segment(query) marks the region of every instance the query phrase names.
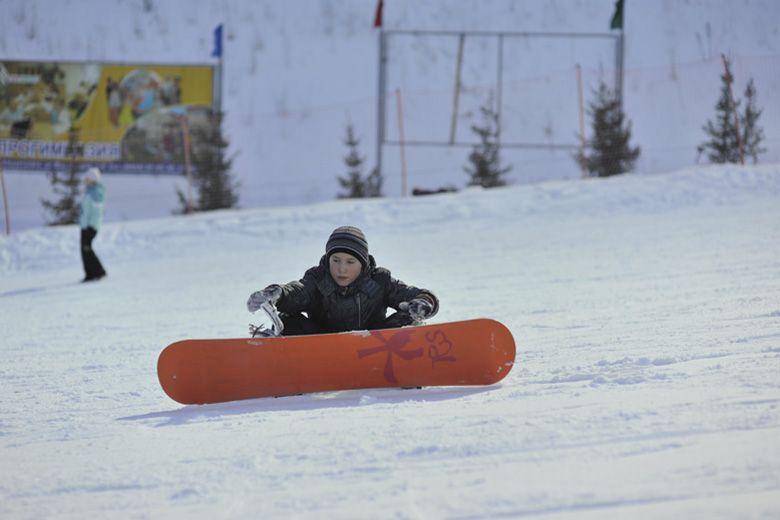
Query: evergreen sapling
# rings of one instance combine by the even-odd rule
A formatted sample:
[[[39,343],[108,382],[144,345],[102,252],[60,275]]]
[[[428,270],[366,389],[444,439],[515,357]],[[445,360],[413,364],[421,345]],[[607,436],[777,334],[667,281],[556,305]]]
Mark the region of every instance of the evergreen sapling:
[[[697,148],[698,155],[706,152],[708,161],[716,164],[731,163],[740,163],[740,146],[737,129],[737,123],[734,116],[740,104],[740,100],[732,100],[732,89],[733,77],[730,72],[728,59],[724,58],[725,71],[721,76],[721,92],[715,106],[715,121],[708,120],[703,128],[704,132],[709,136],[709,140],[701,144]]]
[[[597,91],[595,100],[589,103],[588,113],[591,119],[593,135],[587,142],[586,146],[591,153],[581,153],[576,156],[577,161],[588,171],[591,176],[605,177],[624,173],[632,171],[640,153],[640,147],[631,147],[629,143],[631,138],[631,122],[626,120],[621,105],[621,101],[618,95],[601,82]]]
[[[730,61],[723,55],[724,72],[721,76],[721,92],[715,107],[715,121],[708,120],[703,129],[709,139],[697,147],[698,156],[705,153],[709,163],[720,164],[728,163],[743,164],[745,157],[751,157],[756,164],[759,155],[767,150],[760,145],[764,139],[763,129],[758,124],[758,119],[763,111],[757,107],[755,86],[752,77],[748,82],[744,92],[745,100],[745,109],[741,115],[739,111],[742,100],[733,98],[733,88],[734,78],[730,69]]]
[[[746,104],[744,114],[742,119],[744,155],[752,158],[755,165],[758,161],[758,155],[762,153],[766,152],[766,148],[761,147],[764,137],[763,129],[758,126],[758,120],[763,110],[757,108],[756,103],[756,91],[752,77],[746,87],[744,95]]]
[[[68,134],[68,144],[66,152],[67,171],[61,176],[57,170],[58,163],[52,163],[52,168],[47,175],[56,199],[52,200],[40,199],[45,211],[50,216],[46,220],[47,226],[77,224],[80,214],[79,189],[80,183],[78,159],[83,155],[83,147],[79,141],[79,133],[78,129],[71,127]]]
[[[492,96],[480,109],[483,122],[481,126],[475,125],[470,126],[472,130],[479,137],[480,143],[475,145],[468,159],[470,165],[463,168],[469,176],[468,186],[481,186],[485,188],[501,187],[507,185],[504,176],[511,170],[511,166],[502,167],[500,157],[500,132],[498,115],[492,106]]]
[[[348,124],[346,130],[346,136],[343,143],[348,147],[348,152],[344,159],[345,164],[347,167],[347,173],[345,177],[338,177],[338,181],[343,191],[338,198],[356,198],[381,197],[383,179],[376,168],[367,177],[363,178],[363,165],[366,159],[360,155],[359,148],[359,140],[355,135],[354,129],[352,124]]]
[[[209,211],[236,207],[238,202],[238,183],[234,181],[233,177],[230,171],[232,159],[227,158],[227,149],[229,144],[224,137],[221,129],[223,117],[222,113],[214,113],[211,117],[210,124],[192,131],[192,161],[193,165],[192,178],[193,186],[197,193],[197,199],[190,210],[197,211]],[[187,213],[189,209],[187,198],[182,191],[177,189],[177,194],[182,207],[178,213]]]

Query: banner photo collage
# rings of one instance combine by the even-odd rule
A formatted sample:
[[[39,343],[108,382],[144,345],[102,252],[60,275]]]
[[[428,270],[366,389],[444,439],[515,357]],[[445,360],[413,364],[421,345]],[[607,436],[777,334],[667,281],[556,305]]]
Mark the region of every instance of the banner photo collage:
[[[204,134],[213,120],[214,70],[212,66],[0,61],[0,156],[8,167],[23,169],[44,169],[66,159],[70,128],[78,128],[78,140],[83,149],[80,161],[98,165],[106,171],[160,173],[180,173],[184,165],[183,129],[187,128],[192,137],[193,149],[199,145],[198,135]]]

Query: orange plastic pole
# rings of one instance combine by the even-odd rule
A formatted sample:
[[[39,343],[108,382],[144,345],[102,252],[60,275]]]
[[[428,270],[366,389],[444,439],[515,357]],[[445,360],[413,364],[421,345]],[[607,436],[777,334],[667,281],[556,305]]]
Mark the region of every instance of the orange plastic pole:
[[[5,231],[6,235],[10,235],[11,231],[10,224],[10,215],[7,196],[4,180],[3,167],[3,160],[4,159],[0,158],[0,186],[2,190],[5,218]]]
[[[400,145],[401,166],[402,178],[402,197],[407,197],[407,171],[405,151],[405,141],[403,125],[403,120],[402,105],[400,89],[396,88],[396,97]]]

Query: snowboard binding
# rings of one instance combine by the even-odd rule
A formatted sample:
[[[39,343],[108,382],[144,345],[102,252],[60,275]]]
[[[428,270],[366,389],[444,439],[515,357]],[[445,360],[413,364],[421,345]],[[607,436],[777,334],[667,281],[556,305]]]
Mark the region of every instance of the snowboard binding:
[[[274,304],[269,302],[265,302],[260,306],[260,310],[264,311],[270,321],[270,326],[261,324],[259,325],[249,324],[249,330],[251,337],[276,337],[280,336],[284,328],[284,325]]]

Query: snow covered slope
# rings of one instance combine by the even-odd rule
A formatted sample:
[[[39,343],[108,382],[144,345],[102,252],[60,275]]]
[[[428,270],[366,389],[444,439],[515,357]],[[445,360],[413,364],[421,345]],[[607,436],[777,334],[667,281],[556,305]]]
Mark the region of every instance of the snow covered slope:
[[[94,244],[110,275],[96,284],[81,285],[76,227],[30,230],[0,240],[0,468],[0,518],[481,518],[539,516],[590,518],[774,518],[780,509],[780,166],[701,168],[661,175],[550,183],[402,200],[336,201],[311,206],[222,212],[190,217],[107,223]],[[180,338],[244,336],[250,317],[243,306],[248,293],[267,284],[295,279],[319,258],[329,231],[348,222],[366,230],[372,253],[400,279],[432,288],[442,301],[438,322],[488,315],[510,327],[519,345],[516,367],[502,383],[493,387],[356,391],[183,407],[165,397],[155,378],[156,356],[165,345]]]

